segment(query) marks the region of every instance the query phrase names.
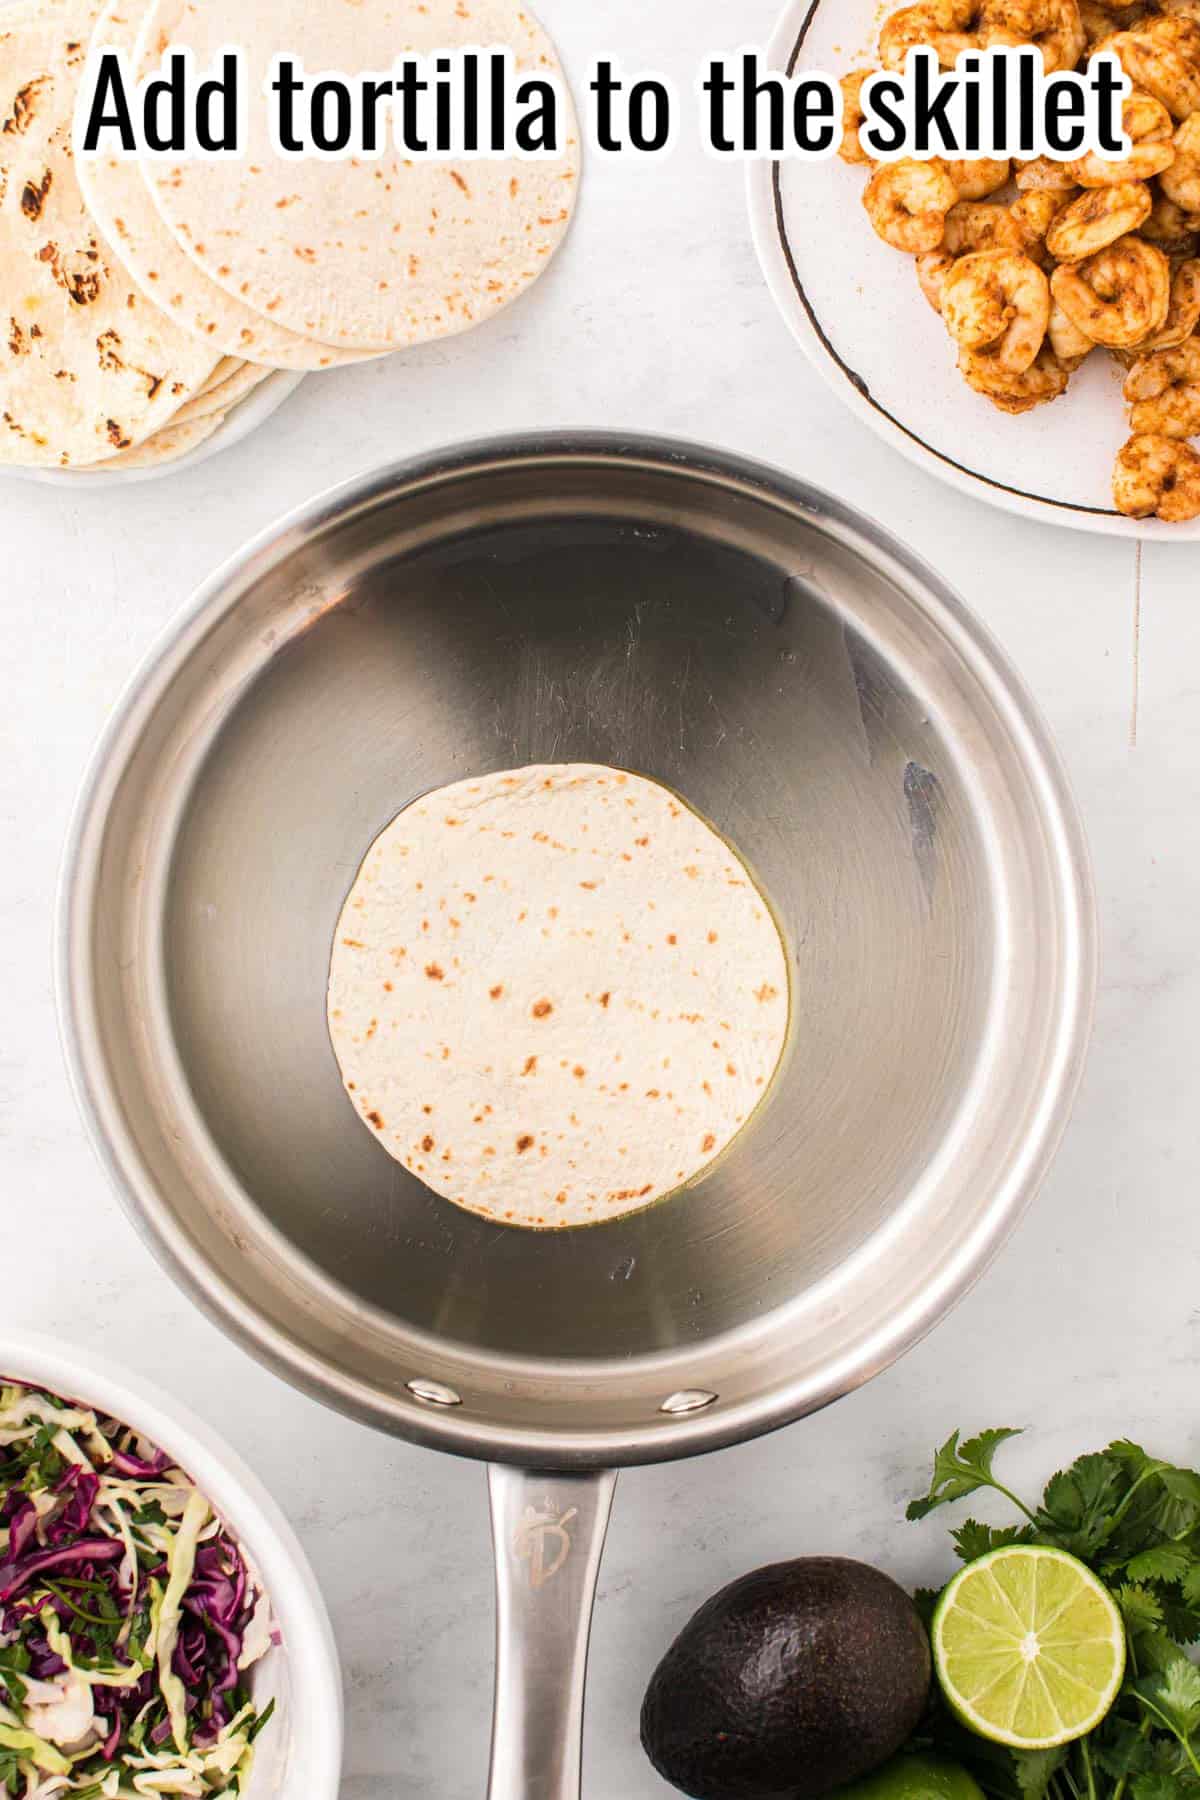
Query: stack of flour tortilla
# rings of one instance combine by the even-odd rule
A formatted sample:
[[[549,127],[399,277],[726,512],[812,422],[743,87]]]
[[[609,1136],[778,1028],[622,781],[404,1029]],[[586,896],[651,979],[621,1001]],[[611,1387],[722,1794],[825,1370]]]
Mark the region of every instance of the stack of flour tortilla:
[[[401,811],[370,847],[336,925],[328,993],[329,1032],[350,1103],[385,1150],[442,1197],[499,1222],[539,1229],[596,1224],[636,1211],[694,1181],[738,1136],[765,1099],[789,1037],[789,962],[772,910],[734,850],[674,792],[643,776],[601,765],[565,764],[501,771],[437,790]]]
[[[202,70],[232,44],[244,49],[247,91],[259,96],[276,53],[293,53],[308,68],[356,72],[390,67],[397,56],[472,47],[508,46],[522,72],[561,74],[550,40],[517,0],[329,0],[308,8],[267,0],[108,0],[0,0],[0,463],[66,468],[137,467],[181,456],[205,440],[272,369],[326,370],[469,329],[512,301],[542,273],[568,230],[578,183],[580,146],[572,118],[561,157],[440,163],[407,161],[390,153],[376,159],[279,159],[268,140],[267,106],[250,105],[250,139],[241,158],[184,161],[72,155],[73,114],[89,50],[120,49],[138,78],[157,71],[167,51],[189,50]]]

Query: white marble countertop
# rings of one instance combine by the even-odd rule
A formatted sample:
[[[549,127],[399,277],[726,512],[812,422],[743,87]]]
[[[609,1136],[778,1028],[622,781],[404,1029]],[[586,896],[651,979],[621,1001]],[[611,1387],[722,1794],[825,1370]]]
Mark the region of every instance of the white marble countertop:
[[[87,753],[131,668],[196,582],[272,518],[346,475],[456,439],[530,428],[616,425],[705,440],[794,469],[876,516],[940,568],[987,620],[1024,672],[1059,738],[1090,829],[1103,924],[1103,968],[1094,1046],[1073,1125],[1038,1205],[977,1289],[925,1344],[855,1397],[777,1436],[705,1460],[627,1474],[619,1487],[595,1622],[586,1747],[586,1794],[648,1800],[667,1794],[636,1741],[641,1692],[656,1659],[691,1610],[718,1585],[761,1562],[819,1549],[862,1555],[911,1580],[935,1578],[948,1564],[945,1529],[902,1524],[902,1501],[924,1480],[930,1448],[956,1425],[1031,1424],[1010,1465],[1041,1477],[1057,1459],[1128,1432],[1182,1458],[1200,1454],[1193,1404],[1200,1318],[1194,1203],[1200,1176],[1195,1019],[1200,1011],[1200,585],[1195,547],[1136,547],[1019,521],[941,488],[859,427],[802,360],[768,298],[750,245],[740,168],[713,164],[686,130],[668,161],[592,163],[572,239],[542,284],[512,311],[468,338],[308,380],[256,438],[175,479],[95,494],[0,480],[0,543],[4,562],[0,785],[0,1169],[10,1266],[41,1271],[38,1280],[5,1282],[6,1318],[138,1362],[149,1349],[155,1376],[216,1423],[258,1470],[291,1515],[323,1583],[343,1656],[349,1703],[344,1800],[472,1800],[484,1790],[491,1680],[491,1569],[482,1471],[373,1434],[289,1390],[226,1341],[162,1275],[123,1218],[85,1139],[66,1082],[55,1029],[50,947],[53,894],[68,815]],[[541,0],[576,80],[596,54],[672,75],[686,91],[703,56],[768,37],[775,0],[745,0],[733,22],[719,1]]]

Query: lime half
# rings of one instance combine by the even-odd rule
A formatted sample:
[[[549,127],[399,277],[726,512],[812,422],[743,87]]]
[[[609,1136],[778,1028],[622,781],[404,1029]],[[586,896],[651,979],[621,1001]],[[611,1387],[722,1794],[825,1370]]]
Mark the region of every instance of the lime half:
[[[1107,1590],[1083,1563],[1062,1551],[1030,1545],[1013,1545],[995,1551],[966,1566],[946,1588],[935,1613],[932,1631],[934,1661],[943,1693],[964,1724],[984,1738],[1019,1749],[1051,1748],[1075,1740],[1093,1729],[1108,1712],[1120,1688],[1125,1666],[1125,1637],[1121,1614]]]
[[[982,1790],[966,1771],[944,1759],[905,1753],[864,1779],[838,1791],[830,1800],[984,1800]]]

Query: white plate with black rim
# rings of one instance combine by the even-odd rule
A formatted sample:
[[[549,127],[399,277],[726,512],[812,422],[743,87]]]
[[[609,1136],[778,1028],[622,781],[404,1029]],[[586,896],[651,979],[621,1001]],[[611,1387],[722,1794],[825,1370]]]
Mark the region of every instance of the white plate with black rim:
[[[834,158],[826,161],[762,160],[748,164],[749,207],[756,246],[770,290],[806,355],[854,413],[906,456],[961,491],[1028,518],[1129,539],[1200,541],[1200,520],[1180,525],[1130,519],[1115,510],[1111,497],[1112,463],[1130,431],[1120,388],[1123,372],[1111,357],[1097,351],[1073,378],[1065,396],[1022,416],[1005,415],[968,387],[954,368],[954,349],[943,324],[919,291],[912,260],[877,238],[860,203],[867,171]],[[872,0],[792,0],[770,43],[768,66],[793,74],[820,71],[838,77],[854,67],[878,64],[874,47],[884,11]]]

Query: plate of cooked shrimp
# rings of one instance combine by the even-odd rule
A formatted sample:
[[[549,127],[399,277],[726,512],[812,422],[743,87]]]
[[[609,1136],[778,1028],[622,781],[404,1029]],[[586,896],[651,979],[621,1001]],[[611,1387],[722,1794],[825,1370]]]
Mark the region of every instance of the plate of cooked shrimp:
[[[804,350],[849,406],[887,440],[955,487],[1023,515],[1117,536],[1200,540],[1200,0],[921,0],[882,17],[874,0],[792,0],[770,45],[770,66],[793,75],[821,72],[841,79],[845,135],[836,160],[752,162],[748,177],[754,238],[771,291]],[[1041,48],[1047,71],[1082,68],[1097,49],[1113,51],[1133,84],[1122,113],[1130,152],[1119,160],[906,160],[874,164],[859,139],[859,88],[874,69],[900,70],[910,47],[932,48],[947,69],[963,50],[1029,44]]]

